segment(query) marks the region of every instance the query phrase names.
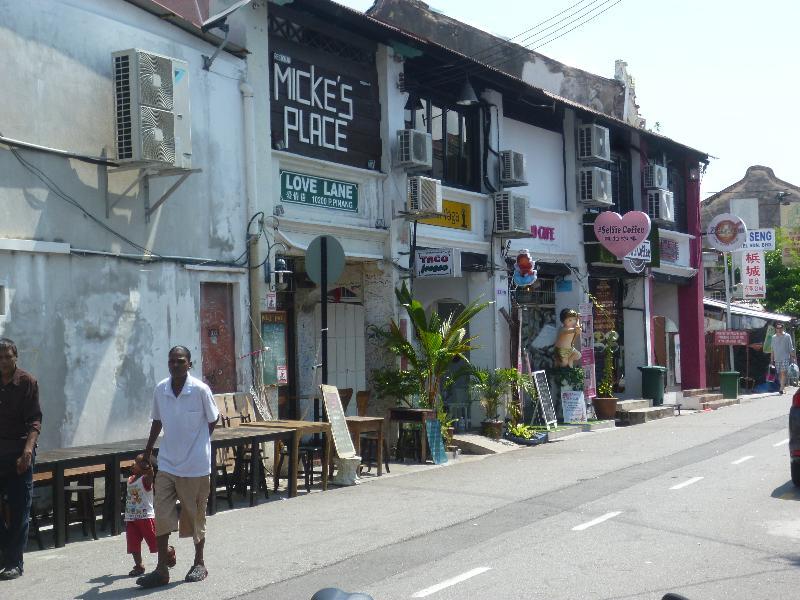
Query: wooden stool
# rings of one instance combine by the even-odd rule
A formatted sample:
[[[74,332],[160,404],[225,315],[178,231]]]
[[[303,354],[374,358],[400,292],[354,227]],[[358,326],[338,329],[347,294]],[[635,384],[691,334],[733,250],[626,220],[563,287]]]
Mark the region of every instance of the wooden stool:
[[[362,434],[360,443],[361,447],[361,456],[362,464],[367,466],[367,472],[371,471],[372,465],[377,465],[377,451],[378,439],[377,435],[370,433]],[[389,454],[385,437],[383,443],[383,461],[387,473],[390,473],[388,458]]]
[[[94,506],[94,485],[68,485],[64,487],[66,512],[65,519],[65,541],[68,541],[69,529],[70,523],[81,522],[84,536],[88,536],[87,524],[94,540],[98,539],[96,531],[96,518]],[[77,494],[77,500],[75,504],[75,511],[74,516],[71,511],[72,507],[72,494]]]
[[[29,516],[29,531],[28,536],[30,540],[31,536],[35,539],[40,550],[44,550],[44,546],[41,535],[38,514],[38,507],[36,501],[41,497],[34,492],[31,497],[31,506]]]
[[[308,445],[303,444],[298,447],[298,455],[299,463],[302,464],[306,491],[309,492],[313,483],[313,468],[315,459],[318,454],[321,460],[324,448],[310,444]],[[284,460],[287,455],[289,450],[287,446],[283,445],[280,452],[280,457],[276,471],[274,488],[277,492],[277,487],[278,477],[281,471]]]
[[[420,429],[401,429],[398,437],[397,446],[396,457],[398,461],[404,461],[408,451],[413,452],[410,456],[420,462],[421,462],[421,433]],[[408,442],[407,438],[411,438],[410,448],[406,447]]]

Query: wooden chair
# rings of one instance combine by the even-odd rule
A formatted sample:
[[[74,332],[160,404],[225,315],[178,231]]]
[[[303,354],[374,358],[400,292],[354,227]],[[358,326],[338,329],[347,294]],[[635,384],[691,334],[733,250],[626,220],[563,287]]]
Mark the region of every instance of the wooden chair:
[[[344,388],[338,390],[340,399],[342,405],[343,411],[346,414],[348,406],[353,394],[353,388]]]
[[[360,446],[362,454],[362,464],[366,465],[368,473],[371,469],[371,467],[377,460],[377,454],[378,436],[374,431],[361,434]],[[358,416],[367,416],[368,407],[371,396],[370,390],[363,390],[356,393],[357,412]],[[387,473],[390,473],[389,464],[389,453],[385,437],[383,443],[383,451],[384,463]]]
[[[371,395],[371,391],[365,390],[356,392],[356,396],[357,416],[368,416],[367,413],[369,403]]]

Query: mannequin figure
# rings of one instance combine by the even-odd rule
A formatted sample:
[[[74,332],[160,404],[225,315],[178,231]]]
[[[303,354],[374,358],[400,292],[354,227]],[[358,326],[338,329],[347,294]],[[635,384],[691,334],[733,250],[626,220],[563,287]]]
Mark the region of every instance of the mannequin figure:
[[[581,354],[574,346],[575,339],[580,339],[581,330],[578,313],[572,309],[563,309],[560,314],[560,318],[562,325],[558,332],[555,344],[555,366],[560,367],[573,367],[575,362],[580,360]]]

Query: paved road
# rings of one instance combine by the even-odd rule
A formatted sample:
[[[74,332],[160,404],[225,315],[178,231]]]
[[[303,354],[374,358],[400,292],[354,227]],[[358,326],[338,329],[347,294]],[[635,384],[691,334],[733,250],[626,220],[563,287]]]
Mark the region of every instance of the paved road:
[[[356,487],[219,514],[210,520],[207,560],[211,575],[203,584],[176,583],[145,595],[121,574],[130,569],[122,538],[110,538],[30,554],[23,580],[0,584],[0,598],[177,598],[308,599],[315,590],[328,585],[368,592],[378,600],[407,598],[456,599],[659,599],[668,590],[678,591],[695,600],[797,598],[800,580],[800,496],[789,483],[786,437],[789,394],[762,398],[711,413],[696,413],[635,427],[575,436],[560,442],[398,477],[384,478]],[[189,545],[181,540],[176,581],[189,567]]]

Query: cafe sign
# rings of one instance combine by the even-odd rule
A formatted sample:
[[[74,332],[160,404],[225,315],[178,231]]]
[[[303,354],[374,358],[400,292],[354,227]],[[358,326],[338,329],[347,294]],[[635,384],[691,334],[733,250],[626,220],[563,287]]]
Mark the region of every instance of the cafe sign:
[[[453,277],[461,277],[460,260],[460,256],[459,252],[451,248],[444,248],[442,249],[424,249],[416,250],[414,259],[415,271],[415,276],[420,278]]]
[[[288,171],[280,170],[281,202],[303,204],[350,212],[358,212],[358,184]]]

